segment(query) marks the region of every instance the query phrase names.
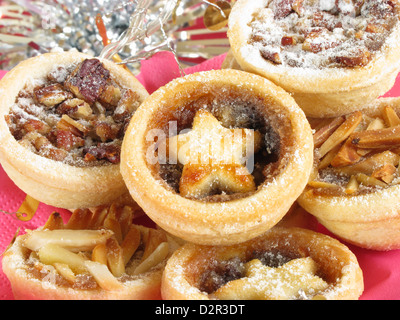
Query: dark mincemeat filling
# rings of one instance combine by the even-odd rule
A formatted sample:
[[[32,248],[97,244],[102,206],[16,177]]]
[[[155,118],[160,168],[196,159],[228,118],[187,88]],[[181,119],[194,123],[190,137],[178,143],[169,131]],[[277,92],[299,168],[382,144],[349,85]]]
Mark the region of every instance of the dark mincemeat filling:
[[[5,117],[11,132],[15,139],[35,153],[47,158],[80,167],[120,163],[120,149],[125,130],[133,113],[139,105],[139,96],[130,89],[119,86],[112,78],[110,73],[98,59],[87,59],[78,65],[67,67],[61,66],[57,67],[44,79],[35,80],[34,84],[21,90],[9,112]]]
[[[253,177],[256,187],[260,186],[267,180],[272,177],[274,172],[280,168],[282,164],[282,154],[285,152],[282,147],[282,137],[284,133],[283,129],[285,125],[281,119],[269,120],[262,116],[255,101],[249,102],[239,98],[230,100],[225,97],[224,100],[203,97],[195,102],[190,106],[185,106],[183,110],[175,113],[181,115],[186,114],[176,119],[178,124],[178,133],[184,129],[191,129],[193,119],[199,105],[213,114],[225,128],[242,128],[251,129],[258,131],[262,134],[262,144],[259,150],[254,156],[254,164],[249,171]],[[182,174],[183,165],[179,164],[174,164],[166,163],[157,165],[156,172],[167,184],[174,191],[179,194],[179,188],[180,178]],[[247,196],[249,195],[245,193],[233,193],[231,194],[214,188],[213,192],[200,200],[218,202],[231,200]],[[275,128],[280,126],[279,133]],[[168,132],[166,128],[162,130]]]
[[[205,271],[201,275],[197,287],[203,292],[210,294],[214,292],[229,282],[235,280],[242,278],[244,276],[245,270],[244,264],[253,259],[258,259],[265,265],[271,267],[276,268],[298,257],[292,257],[288,255],[283,255],[276,251],[268,251],[266,252],[254,252],[251,258],[246,261],[242,261],[241,259],[236,257],[229,260],[222,261],[214,260],[210,263]]]

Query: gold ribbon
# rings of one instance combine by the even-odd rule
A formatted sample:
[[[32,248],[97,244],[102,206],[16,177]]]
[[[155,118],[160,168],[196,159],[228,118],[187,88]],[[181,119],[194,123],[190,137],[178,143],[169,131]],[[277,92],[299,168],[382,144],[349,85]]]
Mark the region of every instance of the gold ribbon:
[[[25,222],[31,220],[34,216],[37,210],[40,203],[39,201],[35,199],[28,195],[27,194],[24,200],[16,213],[10,213],[6,211],[0,209],[0,212],[11,215],[21,221]],[[18,228],[12,239],[10,243],[5,250],[1,253],[0,252],[0,257],[11,247],[14,242],[20,231],[20,228]]]
[[[37,210],[40,203],[39,201],[35,199],[28,195],[27,194],[23,202],[19,208],[16,213],[10,213],[6,211],[2,210],[0,210],[1,212],[15,216],[18,220],[23,221],[27,221],[31,220],[34,216]]]
[[[26,195],[25,199],[16,213],[17,218],[22,221],[28,221],[32,219],[36,212],[40,203],[39,201],[35,199],[28,195]]]

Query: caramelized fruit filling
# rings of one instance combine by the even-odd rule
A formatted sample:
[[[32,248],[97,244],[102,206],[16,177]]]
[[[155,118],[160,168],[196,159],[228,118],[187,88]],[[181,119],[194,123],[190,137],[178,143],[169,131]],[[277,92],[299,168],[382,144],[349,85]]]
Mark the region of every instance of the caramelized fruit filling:
[[[66,67],[61,66],[57,67],[44,79],[36,79],[19,92],[14,105],[10,108],[10,112],[5,117],[12,134],[19,143],[37,154],[50,159],[67,163],[76,166],[90,166],[111,163],[120,163],[120,148],[126,127],[133,113],[139,106],[138,95],[129,88],[123,88],[115,82],[109,72],[98,59],[87,59],[78,65]]]
[[[38,279],[47,281],[58,286],[89,290],[93,289],[118,290],[122,288],[124,284],[132,280],[139,279],[141,275],[151,270],[156,270],[162,263],[170,252],[166,234],[159,230],[148,228],[133,224],[131,220],[135,217],[137,208],[130,206],[111,205],[110,207],[99,207],[92,211],[88,209],[80,209],[75,211],[65,225],[61,217],[57,212],[51,215],[43,228],[36,230],[30,231],[24,236],[22,244],[25,252],[26,264],[31,275]]]
[[[158,160],[154,168],[157,175],[174,191],[187,198],[211,201],[225,201],[245,196],[254,192],[265,182],[272,179],[275,173],[284,166],[284,155],[289,144],[283,137],[288,136],[283,129],[289,126],[287,120],[278,115],[272,115],[268,118],[260,112],[261,104],[255,99],[249,102],[240,97],[228,98],[230,94],[224,93],[228,96],[214,98],[204,97],[168,115],[162,115],[166,126],[161,128],[165,134],[165,138],[158,143]],[[176,134],[170,134],[167,122],[176,124]]]
[[[254,14],[254,18],[250,25],[252,30],[251,43],[259,49],[263,58],[276,64],[287,65],[293,67],[317,68],[324,67],[359,67],[367,65],[376,54],[386,45],[390,45],[387,39],[399,21],[396,6],[391,0],[335,0],[330,1],[322,0],[271,0],[263,10]]]
[[[400,154],[400,118],[392,107],[386,105],[379,116],[371,117],[358,111],[346,116],[342,116],[334,119],[318,120],[314,128],[314,139],[316,166],[313,178],[308,184],[307,190],[316,194],[349,196],[367,193],[397,185],[400,180],[399,164]]]
[[[308,256],[291,257],[276,251],[268,251],[261,253],[254,253],[250,258],[244,261],[237,257],[229,260],[221,261],[213,260],[202,274],[199,281],[198,287],[201,291],[205,292],[218,299],[224,300],[239,299],[265,300],[272,299],[311,299],[317,297],[318,293],[328,288],[329,284],[318,274],[318,266],[314,260]]]

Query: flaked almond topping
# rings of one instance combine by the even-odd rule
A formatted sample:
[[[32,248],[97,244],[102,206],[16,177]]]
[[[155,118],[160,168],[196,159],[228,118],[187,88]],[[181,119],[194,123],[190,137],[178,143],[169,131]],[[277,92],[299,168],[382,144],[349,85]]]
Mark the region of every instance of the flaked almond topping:
[[[385,124],[383,120],[379,118],[375,118],[369,123],[367,129],[365,130],[374,130],[383,129],[385,126]]]
[[[69,219],[66,225],[65,224],[65,229],[76,230],[92,229],[91,225],[92,223],[92,215],[90,210],[88,209],[76,209]],[[92,228],[95,229],[97,228]]]
[[[108,250],[105,243],[100,243],[93,248],[92,253],[92,257],[91,255],[92,261],[97,262],[102,264],[107,265],[108,261],[107,254],[107,250]]]
[[[84,262],[84,264],[86,268],[94,278],[101,288],[108,291],[119,290],[123,289],[123,287],[122,283],[117,280],[107,267],[106,265],[93,261],[88,260]]]
[[[53,264],[53,265],[58,273],[65,279],[71,283],[73,283],[76,281],[76,277],[74,273],[68,264],[64,263],[57,263],[57,262]]]
[[[309,184],[308,185],[314,188],[337,188],[338,186],[336,184],[327,182],[319,181],[311,181],[307,183]]]
[[[396,171],[397,170],[395,166],[391,164],[384,164],[383,166],[377,169],[372,173],[371,177],[375,178],[384,182],[388,184],[392,182],[394,178],[394,175]]]
[[[143,261],[148,258],[151,254],[161,243],[166,242],[167,242],[167,238],[164,232],[157,230],[153,229],[149,229],[145,237],[144,241],[146,244],[142,259],[142,261]]]
[[[359,189],[359,183],[356,177],[355,176],[351,176],[351,177],[347,185],[346,184],[345,192],[350,195],[356,193]]]
[[[321,159],[320,160],[318,164],[318,169],[321,170],[326,168],[330,166],[332,161],[336,156],[337,152],[341,149],[341,145],[340,144],[338,145],[332,149]]]
[[[163,242],[144,260],[138,265],[134,271],[134,274],[137,275],[146,272],[152,268],[153,266],[158,264],[164,260],[167,256],[169,252],[169,246],[167,242]]]
[[[118,278],[122,276],[125,272],[125,265],[122,248],[119,244],[118,240],[114,237],[107,239],[107,240],[105,244],[107,253],[107,262],[110,270],[113,275]]]
[[[356,163],[360,161],[361,157],[357,152],[357,148],[353,147],[352,140],[348,138],[335,156],[330,163],[332,167],[341,167],[351,165]]]
[[[49,217],[44,226],[43,227],[44,230],[49,230],[62,229],[64,228],[64,224],[63,220],[61,216],[58,212],[53,212]]]
[[[384,152],[372,155],[359,162],[356,164],[344,167],[338,169],[338,172],[341,172],[343,174],[350,175],[354,174],[358,172],[370,175],[377,169],[385,165],[386,164],[390,164],[394,166],[397,166],[399,162],[399,155],[396,154],[390,151],[384,151]]]
[[[84,262],[88,259],[83,256],[69,250],[57,244],[51,243],[46,243],[38,249],[37,253],[39,258],[42,263],[48,265],[52,265],[55,263],[60,263],[68,265],[71,270],[75,273],[80,273],[85,272]]]
[[[333,119],[329,123],[324,122],[314,134],[314,141],[320,144],[323,142],[320,148],[316,145],[316,153],[319,160],[316,165],[319,174],[314,175],[307,185],[320,193],[324,190],[329,193],[353,195],[375,188],[384,188],[398,183],[400,154],[400,118],[392,107],[387,106],[382,109],[381,115],[376,117],[369,117],[357,112],[347,117],[346,121],[339,126],[340,118]],[[362,117],[364,121],[359,121]]]
[[[140,231],[137,227],[133,226],[130,226],[129,230],[124,238],[124,239],[121,244],[121,246],[123,254],[123,259],[125,264],[127,264],[140,245],[141,241],[141,235]]]
[[[388,128],[381,129],[364,131],[355,133],[351,136],[352,144],[358,148],[373,149],[387,149],[400,146],[400,126]]]
[[[357,181],[362,184],[366,186],[378,186],[384,188],[388,185],[387,184],[373,177],[362,173],[358,173],[356,176]]]
[[[399,126],[400,124],[400,119],[399,117],[393,109],[392,107],[386,106],[384,109],[383,114],[383,118],[386,124],[386,126],[391,127]],[[377,127],[373,129],[383,129],[383,125],[382,127]]]
[[[330,150],[339,144],[346,140],[359,124],[362,119],[362,112],[356,111],[347,117],[347,118],[333,133],[321,146],[318,151],[319,151],[319,156],[322,157],[327,154]]]
[[[66,225],[58,213],[52,213],[43,228],[28,232],[23,241],[23,245],[43,264],[55,267],[48,272],[55,272],[73,286],[79,281],[80,275],[87,275],[101,288],[107,290],[121,290],[124,286],[124,280],[127,275],[134,276],[143,274],[164,261],[169,254],[170,250],[166,234],[162,231],[134,225],[132,220],[135,215],[136,207],[113,204],[108,207],[98,207],[93,210],[85,209],[75,210]],[[40,267],[43,272],[50,268]]]
[[[314,133],[313,137],[314,141],[314,147],[319,147],[325,142],[328,137],[332,135],[333,132],[345,121],[345,117],[341,115],[341,117],[334,118],[330,123],[324,126]]]
[[[37,251],[43,246],[50,243],[61,246],[70,250],[79,251],[92,250],[98,243],[102,243],[113,235],[112,231],[103,229],[104,230],[77,230],[62,229],[58,230],[44,230],[31,232],[25,240],[24,246],[33,251]]]

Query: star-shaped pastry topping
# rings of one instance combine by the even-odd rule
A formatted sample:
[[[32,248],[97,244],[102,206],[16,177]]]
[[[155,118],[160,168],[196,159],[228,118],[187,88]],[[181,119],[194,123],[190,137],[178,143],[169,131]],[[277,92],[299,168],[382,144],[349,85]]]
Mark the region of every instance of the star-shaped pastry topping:
[[[252,260],[245,265],[246,269],[246,277],[231,281],[217,290],[214,294],[216,298],[232,300],[235,299],[261,300],[287,300],[312,296],[328,287],[328,283],[316,275],[317,269],[317,263],[310,257],[293,259],[285,264],[277,268],[273,268],[262,264],[260,260],[256,259]]]
[[[184,165],[183,171],[180,181],[180,195],[187,197],[201,198],[211,194],[216,191],[220,192],[233,193],[254,191],[256,187],[254,181],[253,177],[245,165],[247,160],[260,148],[262,135],[257,131],[249,129],[231,129],[223,127],[219,121],[207,110],[201,109],[196,114],[192,125],[192,129],[188,132],[177,135],[166,140],[168,152],[169,163],[180,163]]]

